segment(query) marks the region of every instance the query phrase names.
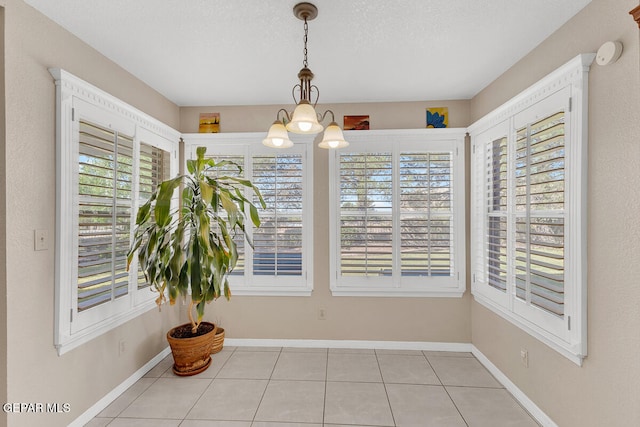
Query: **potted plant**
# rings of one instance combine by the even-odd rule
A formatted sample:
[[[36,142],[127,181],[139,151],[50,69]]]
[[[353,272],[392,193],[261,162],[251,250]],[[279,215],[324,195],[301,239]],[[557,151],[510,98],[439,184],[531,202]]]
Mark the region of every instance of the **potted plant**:
[[[215,176],[221,167],[236,167],[240,176],[242,168],[231,161],[216,162],[205,158],[206,147],[198,147],[196,159],[187,161],[188,173],[161,183],[148,201],[138,209],[133,240],[128,255],[128,267],[136,253],[142,270],[148,282],[159,294],[156,302],[159,307],[165,302],[168,293],[170,305],[174,304],[179,296],[186,297],[190,294],[188,314],[190,322],[172,329],[166,334],[174,357],[173,371],[178,375],[192,375],[206,370],[211,363],[211,350],[217,327],[211,323],[202,321],[207,304],[223,295],[228,300],[232,294],[229,289],[228,276],[237,264],[238,254],[234,236],[239,233],[252,246],[245,225],[247,213],[255,227],[259,227],[260,221],[257,207],[245,195],[245,187],[253,190],[261,207],[266,206],[258,189],[248,180],[231,176]],[[175,191],[179,186],[181,194],[177,208],[171,209],[171,201]]]

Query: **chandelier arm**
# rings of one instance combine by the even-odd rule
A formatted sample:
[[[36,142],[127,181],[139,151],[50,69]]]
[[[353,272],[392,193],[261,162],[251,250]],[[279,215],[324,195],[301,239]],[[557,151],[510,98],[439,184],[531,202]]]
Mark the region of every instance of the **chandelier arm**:
[[[314,108],[315,108],[318,102],[319,98],[319,88],[315,85],[310,85],[309,88],[309,101],[311,101],[311,94],[315,88],[316,98],[316,99],[314,103],[313,104]]]
[[[331,122],[335,122],[335,118],[334,114],[332,110],[326,110],[322,115],[318,114],[319,120],[320,122],[324,121],[327,115],[327,114],[331,114]]]
[[[298,104],[299,101],[296,100],[296,98],[295,94],[297,89],[299,89],[302,93],[302,86],[301,84],[297,84],[293,86],[292,91],[292,95],[294,102],[294,104]],[[301,96],[301,101],[302,99],[302,94]]]
[[[281,121],[280,118],[280,113],[283,113],[283,117],[286,117],[287,122],[291,121],[291,117],[289,113],[286,109],[282,108],[277,112],[276,119]]]

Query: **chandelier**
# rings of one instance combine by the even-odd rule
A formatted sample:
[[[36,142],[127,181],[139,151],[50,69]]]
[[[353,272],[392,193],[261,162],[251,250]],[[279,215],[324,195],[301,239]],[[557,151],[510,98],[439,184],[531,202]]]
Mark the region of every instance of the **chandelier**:
[[[294,16],[304,21],[304,34],[303,67],[297,75],[301,82],[293,87],[292,93],[296,106],[292,114],[282,108],[277,112],[276,121],[271,125],[266,138],[261,142],[266,146],[274,148],[285,148],[293,146],[293,142],[289,138],[288,132],[300,134],[318,134],[324,130],[323,139],[317,146],[328,149],[345,147],[350,144],[345,140],[341,129],[335,121],[334,113],[329,109],[322,114],[318,114],[315,109],[319,96],[319,91],[317,86],[311,84],[314,75],[308,67],[307,51],[308,21],[312,20],[318,15],[318,8],[313,4],[304,2],[294,6],[293,10]],[[325,130],[320,122],[324,121],[328,114],[332,118],[330,123]],[[296,99],[296,92],[299,92],[299,100]],[[315,95],[315,100],[312,104],[312,94]]]

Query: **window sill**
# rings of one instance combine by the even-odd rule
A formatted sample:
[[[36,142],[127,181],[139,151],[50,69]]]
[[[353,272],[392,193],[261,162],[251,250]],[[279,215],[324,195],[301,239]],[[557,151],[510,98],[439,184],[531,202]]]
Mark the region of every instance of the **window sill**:
[[[60,356],[74,349],[107,332],[116,328],[157,307],[155,300],[151,299],[124,313],[116,315],[102,321],[98,324],[87,328],[72,335],[64,334],[60,332],[55,346]]]
[[[232,297],[239,296],[301,296],[306,297],[311,296],[313,288],[302,288],[294,289],[285,287],[253,288],[234,289],[232,286],[231,291]]]
[[[457,289],[445,290],[426,290],[404,289],[397,288],[391,289],[366,289],[341,287],[343,288],[332,288],[331,290],[332,296],[368,297],[405,297],[448,298],[461,298],[466,291]]]

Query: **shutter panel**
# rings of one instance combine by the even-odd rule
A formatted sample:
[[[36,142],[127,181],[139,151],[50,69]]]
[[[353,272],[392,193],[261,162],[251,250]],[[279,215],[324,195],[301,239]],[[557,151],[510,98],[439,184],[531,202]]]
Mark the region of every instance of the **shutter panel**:
[[[564,112],[559,112],[521,129],[517,130],[516,151],[516,278],[516,296],[526,302],[559,316],[564,315],[564,221],[565,135]]]
[[[453,198],[451,153],[401,153],[399,162],[400,184],[400,206],[401,276],[451,276],[453,269],[453,228],[452,224]]]
[[[298,154],[286,154],[284,155],[256,155],[252,157],[252,176],[254,184],[259,188],[267,207],[260,211],[261,225],[258,229],[254,230],[253,275],[283,276],[302,276],[302,217],[303,179],[302,156]]]
[[[133,146],[132,138],[81,120],[79,136],[79,183],[78,190],[79,206],[78,229],[78,312],[104,303],[128,293],[128,274],[126,270],[126,255],[129,246],[132,184]]]
[[[393,184],[392,157],[391,153],[345,153],[340,155],[340,256],[341,262],[340,271],[343,276],[370,276],[391,275],[393,266],[392,251],[392,202]]]
[[[491,286],[506,293],[507,283],[507,178],[508,174],[507,165],[508,160],[507,151],[507,140],[506,135],[491,142],[486,147],[486,163],[488,174],[486,191],[487,203],[487,248],[487,283]]]
[[[141,141],[140,146],[139,169],[139,202],[140,206],[145,203],[160,184],[162,182],[170,178],[170,153]],[[138,265],[138,279],[137,283],[138,289],[149,287],[141,268]]]

